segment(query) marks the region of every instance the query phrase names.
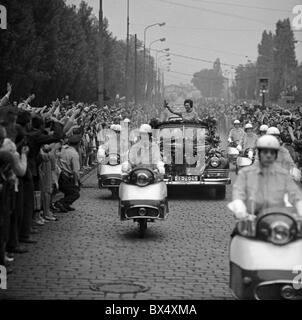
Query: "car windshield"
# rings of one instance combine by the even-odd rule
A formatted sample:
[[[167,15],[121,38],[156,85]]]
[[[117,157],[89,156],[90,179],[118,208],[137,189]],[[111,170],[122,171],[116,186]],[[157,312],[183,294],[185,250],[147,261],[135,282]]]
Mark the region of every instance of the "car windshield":
[[[173,141],[177,139],[184,139],[194,141],[198,141],[197,144],[204,143],[205,141],[206,145],[210,135],[209,130],[207,127],[203,126],[198,123],[194,124],[185,124],[185,123],[181,125],[179,124],[166,124],[160,127],[160,137],[164,139],[171,139],[171,141]]]

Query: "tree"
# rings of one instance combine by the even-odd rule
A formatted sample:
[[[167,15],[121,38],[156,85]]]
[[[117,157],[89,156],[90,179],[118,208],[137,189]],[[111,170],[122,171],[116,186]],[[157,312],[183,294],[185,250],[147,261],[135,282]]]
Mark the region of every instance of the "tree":
[[[219,59],[216,59],[215,63],[214,61],[213,69],[204,69],[199,72],[195,73],[191,82],[193,83],[195,87],[199,90],[204,97],[221,97],[224,85],[224,77],[223,77],[221,68],[220,61]]]
[[[2,4],[7,7],[9,24],[8,30],[0,33],[0,76],[1,92],[5,90],[6,81],[13,82],[15,99],[28,96],[31,91],[35,92],[37,97],[35,102],[39,105],[48,103],[67,94],[75,101],[88,101],[93,102],[97,100],[98,40],[98,20],[92,13],[92,9],[86,2],[82,1],[79,7],[67,5],[64,0],[2,0]],[[114,38],[109,30],[108,20],[104,18],[104,67],[105,89],[107,96],[114,98],[116,94],[125,95],[124,83],[126,47],[125,41]],[[143,55],[140,51],[138,55],[138,95],[142,96],[145,89],[143,83]],[[130,67],[129,83],[131,87],[129,91],[133,93],[134,81],[134,42],[131,36]],[[149,68],[148,73],[155,75],[154,68]],[[148,61],[150,53],[146,55]],[[151,61],[154,66],[154,61],[152,57]],[[143,44],[138,40],[139,46]]]
[[[274,40],[274,64],[273,68],[272,91],[272,99],[277,101],[280,96],[280,93],[285,90],[288,85],[292,85],[294,80],[297,64],[295,52],[295,43],[294,34],[291,28],[290,20],[288,19],[282,20],[284,21],[279,20],[276,25],[276,34]]]
[[[257,67],[257,71],[258,79],[263,78],[268,78],[269,82],[273,81],[274,76],[273,72],[274,64],[274,36],[271,31],[268,32],[265,30],[262,35],[261,43],[258,46],[258,50]],[[273,90],[269,90],[270,97],[274,96],[273,95]],[[258,93],[260,88],[258,86]]]
[[[257,91],[256,92],[257,84],[257,68],[255,64],[253,63],[249,63],[244,65],[240,65],[236,68],[235,85],[232,89],[233,93],[234,93],[236,98],[239,99],[255,99]]]
[[[302,63],[297,67],[296,72],[296,84],[297,88],[296,99],[297,102],[302,102]]]

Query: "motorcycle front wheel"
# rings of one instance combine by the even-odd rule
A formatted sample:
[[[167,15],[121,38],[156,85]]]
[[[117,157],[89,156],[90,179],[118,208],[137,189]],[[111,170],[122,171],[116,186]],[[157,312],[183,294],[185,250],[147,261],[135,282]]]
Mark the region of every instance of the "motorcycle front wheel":
[[[141,219],[138,221],[139,225],[139,232],[140,238],[144,238],[146,230],[147,230],[147,219]]]

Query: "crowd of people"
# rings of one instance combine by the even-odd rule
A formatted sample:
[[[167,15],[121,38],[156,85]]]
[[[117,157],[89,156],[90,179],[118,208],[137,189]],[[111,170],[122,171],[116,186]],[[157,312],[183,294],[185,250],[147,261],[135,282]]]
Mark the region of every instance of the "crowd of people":
[[[57,99],[50,106],[38,107],[32,107],[36,95],[31,95],[25,100],[18,102],[11,102],[12,84],[7,84],[7,92],[0,100],[0,265],[6,265],[8,272],[12,271],[9,265],[14,259],[14,254],[22,254],[29,250],[24,244],[36,243],[33,235],[40,232],[41,227],[47,223],[51,223],[58,220],[57,214],[76,210],[70,205],[80,197],[81,176],[97,162],[96,156],[98,147],[103,138],[102,131],[113,124],[117,124],[125,115],[125,109],[121,104],[111,107],[98,108],[96,104],[76,103],[70,100],[68,95],[61,100]]]
[[[299,169],[302,167],[302,147],[302,111],[300,107],[287,108],[283,108],[277,105],[272,105],[262,108],[263,106],[244,103],[243,104],[231,106],[229,109],[229,118],[236,128],[236,126],[240,127],[245,131],[251,132],[250,136],[254,135],[251,139],[250,147],[255,148],[256,139],[255,137],[267,132],[268,128],[275,128],[276,135],[278,135],[282,146],[288,150],[293,161]],[[242,147],[242,143],[238,140],[240,146]]]

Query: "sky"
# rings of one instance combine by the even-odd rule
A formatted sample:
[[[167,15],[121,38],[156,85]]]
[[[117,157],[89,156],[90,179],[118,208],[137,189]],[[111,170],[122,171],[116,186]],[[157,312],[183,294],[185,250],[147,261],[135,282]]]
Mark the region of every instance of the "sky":
[[[205,68],[212,68],[213,63],[218,57],[223,64],[222,69],[231,80],[234,76],[234,66],[257,60],[257,47],[261,39],[262,31],[267,30],[275,31],[276,22],[280,19],[290,18],[292,22],[294,18],[293,8],[302,1],[296,0],[184,0],[129,0],[130,12],[130,34],[136,34],[140,40],[144,40],[144,28],[150,24],[165,22],[165,26],[161,27],[157,26],[148,29],[146,41],[147,48],[152,41],[165,37],[167,41],[154,43],[152,48],[159,50],[169,48],[171,53],[171,72],[165,71],[165,82],[169,84],[190,83],[193,74]],[[103,6],[104,16],[109,20],[109,29],[117,39],[126,39],[127,13],[127,0],[103,0]],[[296,56],[298,61],[302,62],[302,30],[295,32],[295,38],[299,41],[296,45]],[[85,0],[94,9],[94,13],[98,16],[99,0]],[[78,5],[81,0],[67,0],[67,3]],[[160,58],[162,68],[165,70],[165,57]]]

